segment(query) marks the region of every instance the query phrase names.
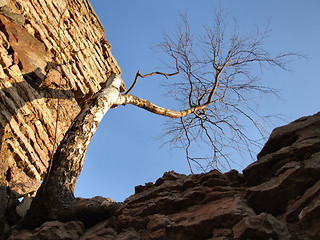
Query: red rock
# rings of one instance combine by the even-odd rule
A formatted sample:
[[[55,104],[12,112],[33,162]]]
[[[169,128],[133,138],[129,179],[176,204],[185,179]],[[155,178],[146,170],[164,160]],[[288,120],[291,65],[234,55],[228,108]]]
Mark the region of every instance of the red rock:
[[[58,221],[53,221],[51,222],[47,222],[42,225],[38,228],[32,231],[22,230],[24,231],[18,232],[13,232],[13,234],[7,239],[10,240],[28,240],[32,239],[39,240],[78,240],[81,235],[82,235],[84,231],[84,227],[82,223],[77,221],[73,221],[66,223],[62,223]]]
[[[310,204],[310,202],[318,196],[320,195],[320,181],[319,181],[316,183],[304,193],[302,197],[300,198],[292,204],[288,206],[286,213],[284,216],[286,221],[289,222],[293,222],[298,221],[298,217],[301,211]]]
[[[266,144],[258,155],[258,161],[251,164],[243,170],[244,177],[248,184],[254,186],[267,181],[285,164],[294,161],[304,161],[314,153],[318,151],[320,143],[320,112],[311,116],[303,117],[291,123],[273,130]]]
[[[96,240],[113,239],[118,235],[116,231],[112,228],[109,227],[110,223],[111,222],[107,220],[99,223],[96,225],[86,230],[79,240]]]
[[[7,33],[9,42],[15,53],[17,58],[18,58],[22,67],[22,73],[27,73],[34,72],[38,67],[44,72],[46,66],[49,59],[48,53],[47,53],[43,44],[37,39],[29,33],[23,28],[0,15],[0,21],[6,32]],[[28,49],[28,51],[25,50]]]
[[[251,216],[247,217],[242,220],[233,228],[234,234],[235,239],[239,240],[254,239],[272,239],[287,240],[292,239],[285,224],[276,218],[269,214],[262,213],[257,216]]]
[[[280,168],[279,172],[278,170],[279,175],[274,176],[267,181],[259,185],[248,188],[247,193],[247,197],[249,204],[257,213],[266,212],[276,215],[279,215],[284,213],[288,204],[290,200],[295,199],[302,195],[310,187],[320,178],[320,158],[315,158],[311,157],[311,158],[304,161],[303,164],[301,163],[292,162],[291,167],[287,168],[285,164],[285,169],[283,173]]]
[[[225,198],[214,201],[204,205],[196,206],[190,208],[186,211],[182,212],[169,216],[170,220],[174,223],[167,229],[169,235],[171,231],[179,235],[181,239],[192,239],[197,236],[201,239],[209,238],[213,233],[213,229],[218,228],[224,228],[235,224],[243,218],[247,216],[254,215],[253,210],[246,205],[241,198],[237,197],[233,198]]]
[[[306,229],[311,228],[317,230],[316,234],[314,235],[319,235],[320,233],[320,193],[317,197],[312,200],[310,204],[303,209],[300,213],[298,217],[299,217],[299,222],[302,227]]]

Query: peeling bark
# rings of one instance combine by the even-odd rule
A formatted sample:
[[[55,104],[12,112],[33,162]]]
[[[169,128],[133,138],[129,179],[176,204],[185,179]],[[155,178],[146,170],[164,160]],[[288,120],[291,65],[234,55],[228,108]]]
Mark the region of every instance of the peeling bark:
[[[121,79],[113,73],[108,80],[104,88],[97,93],[93,97],[83,108],[74,121],[62,140],[53,157],[51,166],[49,167],[48,172],[26,216],[21,223],[17,225],[17,228],[21,227],[26,228],[34,228],[46,220],[58,219],[61,211],[69,207],[75,199],[74,194],[75,185],[78,178],[83,167],[87,149],[93,135],[106,112],[113,106],[120,96]]]

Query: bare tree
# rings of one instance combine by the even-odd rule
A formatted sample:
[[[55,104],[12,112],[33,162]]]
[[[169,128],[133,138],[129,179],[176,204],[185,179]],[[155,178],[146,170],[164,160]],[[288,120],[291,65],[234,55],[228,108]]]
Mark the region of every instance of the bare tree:
[[[73,193],[76,182],[83,167],[85,155],[90,141],[100,121],[109,108],[121,105],[132,104],[156,114],[169,117],[171,124],[166,133],[173,138],[169,142],[178,143],[185,149],[191,172],[193,172],[192,162],[205,171],[209,167],[214,167],[220,162],[229,163],[228,155],[224,151],[225,147],[250,151],[250,146],[257,143],[247,136],[244,127],[239,123],[239,118],[244,117],[264,136],[264,130],[258,121],[259,116],[250,106],[250,93],[277,93],[274,89],[262,86],[258,83],[259,78],[251,72],[251,66],[258,66],[262,68],[266,65],[279,67],[286,70],[287,58],[296,54],[292,53],[283,53],[272,57],[263,47],[263,42],[268,31],[261,32],[257,30],[253,35],[241,35],[236,20],[232,32],[227,32],[222,10],[220,8],[215,15],[214,24],[205,28],[201,37],[194,39],[186,16],[182,15],[182,22],[174,36],[165,34],[164,39],[158,46],[174,61],[173,73],[155,72],[143,75],[138,71],[132,85],[127,92],[121,94],[119,89],[121,82],[120,77],[112,74],[106,82],[105,86],[85,105],[65,135],[54,155],[50,170],[44,180],[25,218],[17,227],[35,227],[46,219],[58,219],[62,211],[69,207],[75,200]],[[167,78],[173,77],[176,81],[170,84],[171,94],[181,105],[182,110],[176,111],[161,107],[131,94],[132,90],[140,78],[150,77],[156,75],[162,75]],[[200,141],[207,143],[212,148],[211,157],[197,157],[191,156],[191,146]]]
[[[165,137],[169,138],[168,142],[184,148],[191,172],[193,173],[192,162],[202,171],[214,168],[220,168],[229,164],[231,160],[227,153],[228,151],[247,152],[252,156],[252,146],[259,146],[259,141],[250,138],[246,131],[246,127],[240,123],[244,121],[257,130],[260,135],[260,139],[264,139],[266,135],[263,123],[267,118],[261,117],[253,108],[253,97],[263,94],[272,94],[277,96],[277,89],[263,86],[260,82],[259,75],[254,74],[267,66],[276,67],[287,70],[287,61],[289,57],[299,55],[293,52],[282,53],[272,56],[264,47],[264,41],[269,31],[267,27],[262,33],[257,27],[255,34],[248,35],[240,34],[238,23],[234,20],[232,30],[228,29],[223,11],[220,7],[216,13],[212,25],[205,26],[200,36],[194,37],[186,15],[181,15],[181,21],[175,34],[165,34],[163,41],[157,45],[173,62],[173,73],[169,74],[158,72],[143,75],[138,72],[133,84],[125,94],[121,96],[123,105],[129,103],[145,109],[154,113],[166,116],[172,119],[167,120]],[[180,105],[181,111],[174,111],[156,106],[149,102],[129,94],[137,82],[138,77],[149,77],[157,74],[170,77],[180,74],[167,84],[169,93]],[[197,147],[205,143],[211,150],[210,156],[192,156],[192,147]]]

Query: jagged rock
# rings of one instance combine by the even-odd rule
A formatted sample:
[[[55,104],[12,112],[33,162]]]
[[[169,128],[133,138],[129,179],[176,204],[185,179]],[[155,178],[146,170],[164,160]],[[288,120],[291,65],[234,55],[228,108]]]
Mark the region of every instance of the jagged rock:
[[[224,174],[216,170],[203,174],[189,175],[179,174],[172,171],[166,173],[154,183],[149,183],[135,187],[136,193],[125,200],[121,205],[101,197],[90,199],[78,199],[74,206],[64,211],[56,225],[65,227],[65,222],[80,220],[85,231],[78,235],[81,240],[100,239],[183,240],[206,240],[210,239],[215,240],[253,239],[308,240],[320,239],[320,176],[319,172],[320,160],[320,151],[319,136],[320,126],[318,122],[320,114],[312,116],[303,118],[283,127],[275,129],[270,138],[271,143],[267,142],[264,149],[269,149],[270,153],[264,150],[258,161],[248,166],[243,175],[234,170]],[[22,239],[27,236],[34,240],[45,228],[41,230],[14,232],[14,239]],[[290,136],[290,128],[296,136],[294,142],[282,144],[283,136]],[[253,170],[259,173],[258,180],[254,182],[256,174]],[[62,227],[58,227],[56,231],[61,231]],[[276,138],[280,141],[278,145]]]
[[[68,209],[64,209],[60,215],[59,220],[65,221],[77,220],[81,221],[86,227],[90,227],[99,222],[110,217],[115,214],[115,213],[119,208],[121,204],[117,203],[112,200],[108,198],[98,196],[90,199],[78,198]]]
[[[319,195],[311,201],[309,205],[304,208],[300,213],[298,217],[299,217],[299,223],[303,229],[312,230],[314,238],[319,238],[320,236],[320,197]]]
[[[86,230],[86,232],[81,236],[80,240],[93,240],[91,239],[100,240],[109,239],[113,239],[119,234],[111,227],[110,226],[110,221],[108,220],[101,222],[90,228]]]
[[[275,176],[268,181],[257,186],[251,187],[247,190],[247,196],[249,203],[257,213],[266,212],[276,215],[282,214],[286,209],[286,207],[289,201],[298,197],[304,193],[308,187],[311,187],[318,178],[312,177],[320,174],[320,158],[311,157],[310,159],[303,162],[292,162],[291,167],[287,169],[280,174]],[[278,204],[274,204],[275,201]]]
[[[252,239],[258,239],[263,240],[263,239],[267,240],[272,239],[287,240],[292,239],[285,224],[273,216],[265,213],[261,213],[260,215],[247,217],[242,220],[233,228],[234,234],[235,239],[241,240]]]
[[[288,206],[285,216],[284,216],[286,221],[289,222],[293,222],[298,221],[298,219],[299,215],[303,209],[309,205],[311,201],[317,198],[319,198],[320,194],[320,181],[319,181],[316,183],[304,193],[302,197],[301,197],[296,201]]]
[[[134,240],[141,240],[141,238],[140,234],[135,231],[135,229],[129,228],[128,229],[124,229],[121,233],[114,238],[114,240],[129,240],[127,239]]]
[[[258,156],[258,161],[247,167],[244,171],[244,176],[249,185],[255,185],[247,189],[247,196],[249,204],[257,213],[266,212],[270,213],[276,216],[284,213],[289,202],[303,195],[309,187],[312,187],[319,178],[320,174],[320,156],[318,152],[320,144],[320,113],[313,116],[301,118],[283,127],[277,128],[273,131],[268,141]],[[289,217],[292,216],[294,210],[290,210]]]
[[[288,168],[292,168],[291,165],[295,162],[299,163],[307,159],[319,149],[320,143],[320,112],[312,116],[303,117],[285,126],[274,129],[271,134],[266,144],[258,155],[258,160],[243,170],[243,173],[249,185],[257,185],[267,181],[277,173],[282,167],[282,171]]]
[[[24,230],[20,232],[13,232],[12,235],[7,239],[10,240],[32,240],[30,239],[37,240],[78,240],[81,235],[83,234],[84,228],[83,224],[81,222],[77,221],[73,221],[65,223],[62,223],[57,221],[53,221],[51,222],[47,222],[40,226],[41,227],[34,229],[36,230],[30,231]]]
[[[24,74],[28,73],[33,72],[38,68],[39,68],[44,72],[46,66],[49,59],[49,54],[46,52],[44,44],[39,41],[38,39],[33,36],[25,29],[12,22],[6,18],[0,15],[0,22],[3,30],[8,38],[9,43],[13,50],[13,55],[17,64],[19,63],[21,67],[21,73]]]

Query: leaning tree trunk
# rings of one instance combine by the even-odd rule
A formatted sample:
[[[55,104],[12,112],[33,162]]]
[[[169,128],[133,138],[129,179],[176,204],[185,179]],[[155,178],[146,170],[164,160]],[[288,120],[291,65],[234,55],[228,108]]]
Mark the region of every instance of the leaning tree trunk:
[[[109,109],[118,99],[120,95],[119,87],[122,81],[113,73],[106,83],[105,87],[96,94],[93,97],[82,109],[75,119],[63,138],[54,155],[52,160],[52,164],[48,171],[47,175],[37,193],[27,214],[20,224],[18,224],[17,228],[33,228],[48,220],[58,219],[61,212],[69,206],[75,200],[74,191],[77,180],[83,167],[87,149],[92,137],[104,115]]]

